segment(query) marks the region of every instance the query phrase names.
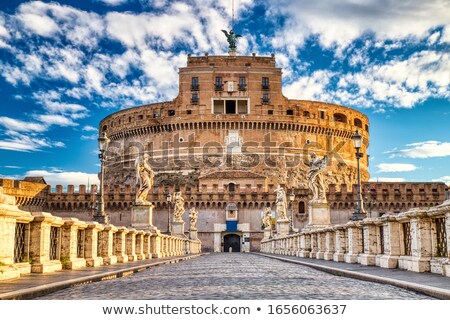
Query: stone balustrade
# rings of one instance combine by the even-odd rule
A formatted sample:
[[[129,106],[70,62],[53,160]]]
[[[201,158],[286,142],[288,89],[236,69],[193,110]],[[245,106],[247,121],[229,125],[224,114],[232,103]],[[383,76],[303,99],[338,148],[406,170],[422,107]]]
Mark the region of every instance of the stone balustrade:
[[[158,230],[139,230],[129,227],[118,227],[111,225],[103,225],[96,222],[86,222],[73,218],[60,218],[45,212],[26,212],[18,209],[13,196],[4,195],[0,186],[0,280],[15,278],[31,272],[40,273],[45,273],[67,269],[75,269],[135,261],[154,258],[159,258],[192,254],[197,254],[201,252],[201,241],[161,234]]]
[[[379,218],[367,218],[361,221],[351,221],[345,224],[335,225],[326,228],[310,229],[305,229],[298,233],[261,240],[261,252],[276,254],[297,256],[306,258],[330,260],[349,263],[358,263],[364,265],[373,265],[385,268],[397,268],[417,272],[431,272],[450,277],[450,199],[441,205],[428,209],[413,209],[406,212],[394,215],[386,215]]]

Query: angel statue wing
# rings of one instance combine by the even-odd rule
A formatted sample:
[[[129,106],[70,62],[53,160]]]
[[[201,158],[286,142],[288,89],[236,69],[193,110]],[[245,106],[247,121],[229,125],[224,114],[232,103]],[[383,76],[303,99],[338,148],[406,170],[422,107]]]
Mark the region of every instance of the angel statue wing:
[[[220,30],[224,33],[228,40],[229,37],[229,34],[227,30],[222,30],[224,29]]]

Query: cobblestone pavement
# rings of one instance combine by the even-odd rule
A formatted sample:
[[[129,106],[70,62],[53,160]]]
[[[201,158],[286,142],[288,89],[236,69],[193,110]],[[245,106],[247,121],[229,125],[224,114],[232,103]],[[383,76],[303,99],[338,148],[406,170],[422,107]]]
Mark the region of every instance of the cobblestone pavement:
[[[248,299],[262,300],[273,299],[299,300],[314,299],[320,300],[329,299],[359,300],[366,299],[432,299],[430,297],[391,286],[351,279],[332,275],[306,267],[255,255],[236,253],[223,253],[221,254],[212,254],[174,264],[155,267],[128,277],[83,285],[63,290],[44,296],[38,299],[79,299],[119,299],[123,300],[132,299],[164,300],[215,299],[219,300]]]

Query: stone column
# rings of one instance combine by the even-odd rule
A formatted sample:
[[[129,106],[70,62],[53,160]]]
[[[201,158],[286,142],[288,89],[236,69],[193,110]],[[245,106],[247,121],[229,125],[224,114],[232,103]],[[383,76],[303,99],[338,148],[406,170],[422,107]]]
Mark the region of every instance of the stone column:
[[[334,246],[335,240],[335,233],[333,229],[332,228],[328,228],[325,230],[325,245],[326,249],[324,255],[324,260],[333,260],[335,251],[335,244]]]
[[[98,266],[103,265],[103,258],[100,256],[102,252],[98,252],[99,244],[100,239],[99,238],[99,234],[104,228],[104,226],[96,222],[90,222],[85,230],[85,251],[86,265],[89,267],[94,267]]]
[[[345,261],[344,256],[347,252],[348,248],[348,242],[346,228],[345,226],[339,225],[341,226],[332,227],[335,232],[335,252],[333,256],[333,260],[338,262],[342,262]]]
[[[101,245],[102,250],[101,255],[103,259],[103,264],[105,265],[109,265],[116,264],[117,262],[117,258],[115,250],[116,248],[117,243],[114,243],[115,239],[115,235],[118,230],[118,228],[112,225],[106,225],[103,231],[101,236],[102,246]]]
[[[426,211],[422,211],[414,214],[410,221],[411,227],[411,248],[412,256],[411,261],[410,270],[416,272],[430,272],[430,262],[433,250],[432,243],[432,221],[427,215]]]
[[[300,236],[300,250],[299,257],[308,258],[310,258],[311,248],[311,234],[309,233],[302,233]]]
[[[22,211],[17,208],[15,204],[15,197],[2,194],[4,188],[0,187],[0,233],[1,237],[0,246],[0,281],[3,280],[18,278],[22,274],[29,274],[31,271],[31,265],[29,259],[30,231],[30,223],[33,219],[33,216],[28,212]],[[14,261],[15,233],[17,223],[21,223],[26,224],[25,232],[23,261]]]
[[[60,260],[61,254],[61,226],[65,223],[61,218],[52,216],[50,213],[42,212],[35,212],[31,214],[35,217],[34,218],[30,225],[31,229],[30,239],[31,237],[30,252],[30,256],[32,260],[31,272],[40,273],[47,273],[62,270],[62,265]],[[50,249],[52,245],[51,240],[51,227],[55,227],[58,229],[56,243],[56,253],[57,259],[51,260],[50,253],[51,253]]]
[[[126,236],[129,231],[127,228],[123,227],[118,227],[118,229],[116,233],[116,251],[117,261],[121,263],[128,262],[128,257],[126,249]]]
[[[364,219],[363,224],[364,244],[363,253],[360,254],[359,259],[359,263],[363,265],[375,265],[375,260],[377,252],[377,227],[374,219]]]
[[[136,250],[137,260],[143,260],[145,259],[144,250],[144,231],[141,230],[136,233]]]
[[[143,251],[145,258],[146,259],[150,259],[152,258],[151,241],[152,233],[147,231],[144,234],[143,243],[144,243],[143,247]]]
[[[326,251],[325,242],[325,233],[322,229],[321,231],[317,233],[317,243],[318,249],[316,255],[316,259],[324,259],[325,251]]]
[[[361,253],[363,249],[362,246],[362,229],[361,225],[357,222],[347,222],[348,229],[347,227],[348,237],[348,253],[344,254],[344,261],[347,263],[358,263],[358,257]]]
[[[315,259],[317,258],[318,246],[318,235],[316,232],[312,232],[311,235],[311,247],[310,258]]]
[[[87,227],[86,223],[81,221],[76,218],[64,218],[64,223],[61,229],[62,235],[61,258],[62,263],[64,269],[78,269],[86,267],[86,261],[84,257],[84,244],[85,240],[84,231]],[[83,230],[82,233],[83,252],[81,252],[80,258],[78,255],[78,242],[80,239],[78,239],[78,230]]]
[[[160,232],[158,231],[153,234],[152,235],[150,239],[151,241],[152,258],[159,258],[163,257],[162,248],[162,236]]]
[[[388,216],[384,216],[380,219],[383,221],[384,249],[384,254],[380,258],[380,267],[387,268],[397,268],[398,264],[398,260],[401,253],[400,230],[400,222],[396,221],[395,216],[389,215]]]
[[[129,229],[129,231],[126,236],[126,254],[128,257],[128,261],[135,261],[137,260],[136,247],[136,234],[139,232],[135,229]]]
[[[446,213],[445,214],[445,224],[447,240],[447,258],[446,262],[442,266],[442,272],[444,276],[449,277],[450,277],[450,201],[448,200],[443,204],[447,204],[443,209],[445,208]]]

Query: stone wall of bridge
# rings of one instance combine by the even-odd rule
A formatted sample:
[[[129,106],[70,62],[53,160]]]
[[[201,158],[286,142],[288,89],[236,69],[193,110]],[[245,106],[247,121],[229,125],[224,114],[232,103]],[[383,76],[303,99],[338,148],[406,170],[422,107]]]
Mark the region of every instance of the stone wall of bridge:
[[[0,281],[6,279],[17,278],[24,274],[33,273],[47,273],[67,269],[75,269],[133,261],[201,253],[201,241],[161,234],[158,230],[138,230],[128,227],[120,227],[108,224],[105,225],[90,221],[85,222],[75,218],[61,218],[46,212],[29,212],[20,210],[17,206],[15,197],[3,194],[3,188],[0,186],[0,233],[1,237],[0,246]]]
[[[263,239],[261,243],[261,252],[302,257],[306,258],[330,260],[349,263],[358,263],[364,265],[375,265],[384,268],[398,268],[416,272],[431,272],[450,277],[450,205],[450,200],[446,200],[442,205],[427,209],[414,209],[398,214],[388,214],[378,218],[367,218],[361,221],[353,221],[346,223],[318,229],[305,229],[298,233],[278,237]]]

